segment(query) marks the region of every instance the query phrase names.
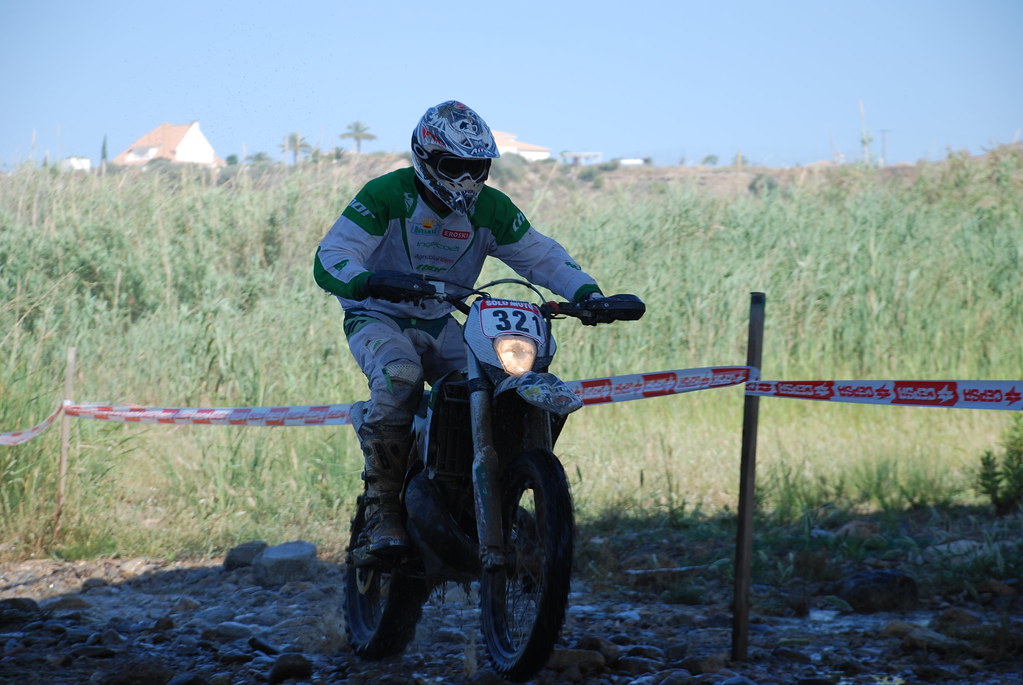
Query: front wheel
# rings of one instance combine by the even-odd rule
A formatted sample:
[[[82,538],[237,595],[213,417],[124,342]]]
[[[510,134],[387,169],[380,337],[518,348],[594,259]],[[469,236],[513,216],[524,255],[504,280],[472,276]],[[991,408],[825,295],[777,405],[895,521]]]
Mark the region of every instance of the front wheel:
[[[556,456],[548,450],[534,449],[525,452],[508,465],[502,476],[501,495],[506,564],[501,567],[484,571],[481,584],[481,612],[484,637],[496,670],[507,679],[521,681],[528,679],[544,666],[561,630],[568,599],[573,551],[574,519],[570,492],[563,468]]]
[[[352,524],[349,550],[344,577],[344,603],[348,642],[356,655],[373,661],[400,653],[414,636],[423,605],[432,589],[424,579],[413,577],[383,563],[359,563],[367,558],[357,552],[365,546],[365,506],[360,503]]]

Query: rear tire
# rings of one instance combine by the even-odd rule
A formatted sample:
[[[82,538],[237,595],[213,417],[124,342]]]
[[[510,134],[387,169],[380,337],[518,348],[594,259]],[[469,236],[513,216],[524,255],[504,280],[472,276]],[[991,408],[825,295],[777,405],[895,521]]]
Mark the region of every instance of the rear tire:
[[[352,523],[344,581],[344,604],[348,642],[356,655],[369,660],[379,660],[402,652],[415,635],[416,627],[422,613],[422,605],[430,595],[431,587],[424,579],[412,577],[401,572],[397,566],[382,561],[370,566],[357,566],[352,552],[365,545],[365,509],[361,502]]]
[[[502,518],[507,564],[500,568],[483,572],[481,587],[481,613],[484,638],[495,668],[503,678],[522,682],[531,677],[545,665],[562,627],[568,598],[573,554],[574,520],[570,491],[562,466],[554,454],[541,448],[525,452],[508,466],[502,476]]]

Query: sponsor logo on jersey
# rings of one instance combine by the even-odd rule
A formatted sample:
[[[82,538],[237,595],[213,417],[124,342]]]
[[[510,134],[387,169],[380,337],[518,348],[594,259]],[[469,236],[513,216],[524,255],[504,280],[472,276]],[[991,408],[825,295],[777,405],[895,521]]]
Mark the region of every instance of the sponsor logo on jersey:
[[[438,241],[417,241],[417,247],[438,249],[456,252],[460,250],[457,246],[444,244]]]
[[[375,215],[363,204],[358,200],[358,199],[354,199],[350,202],[349,206],[360,215],[371,218],[375,218]]]
[[[441,232],[442,237],[460,240],[467,240],[471,237],[471,232],[445,228]]]
[[[452,264],[456,261],[451,258],[445,256],[433,254],[426,254],[424,255],[418,255],[419,259],[429,262],[433,262],[445,264]]]
[[[428,219],[418,223],[412,223],[412,234],[427,235],[432,235],[436,231],[433,220]]]

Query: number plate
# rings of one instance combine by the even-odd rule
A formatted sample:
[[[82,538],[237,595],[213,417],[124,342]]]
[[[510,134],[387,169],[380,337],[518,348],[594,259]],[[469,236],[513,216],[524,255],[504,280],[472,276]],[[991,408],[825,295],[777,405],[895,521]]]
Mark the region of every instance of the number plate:
[[[534,340],[539,344],[543,344],[546,339],[546,326],[539,310],[535,305],[523,302],[500,300],[485,300],[480,303],[480,320],[483,334],[489,338],[495,338],[502,335],[520,335],[528,337]]]

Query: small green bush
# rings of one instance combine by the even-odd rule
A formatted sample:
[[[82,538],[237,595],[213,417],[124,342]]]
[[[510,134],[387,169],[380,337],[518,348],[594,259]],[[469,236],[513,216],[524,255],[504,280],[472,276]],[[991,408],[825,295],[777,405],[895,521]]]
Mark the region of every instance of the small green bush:
[[[1023,507],[1023,415],[1016,415],[1011,427],[1007,430],[1003,443],[1005,450],[1000,463],[992,451],[988,449],[981,457],[981,464],[977,480],[977,488],[983,494],[989,497],[998,515],[1005,515]]]

